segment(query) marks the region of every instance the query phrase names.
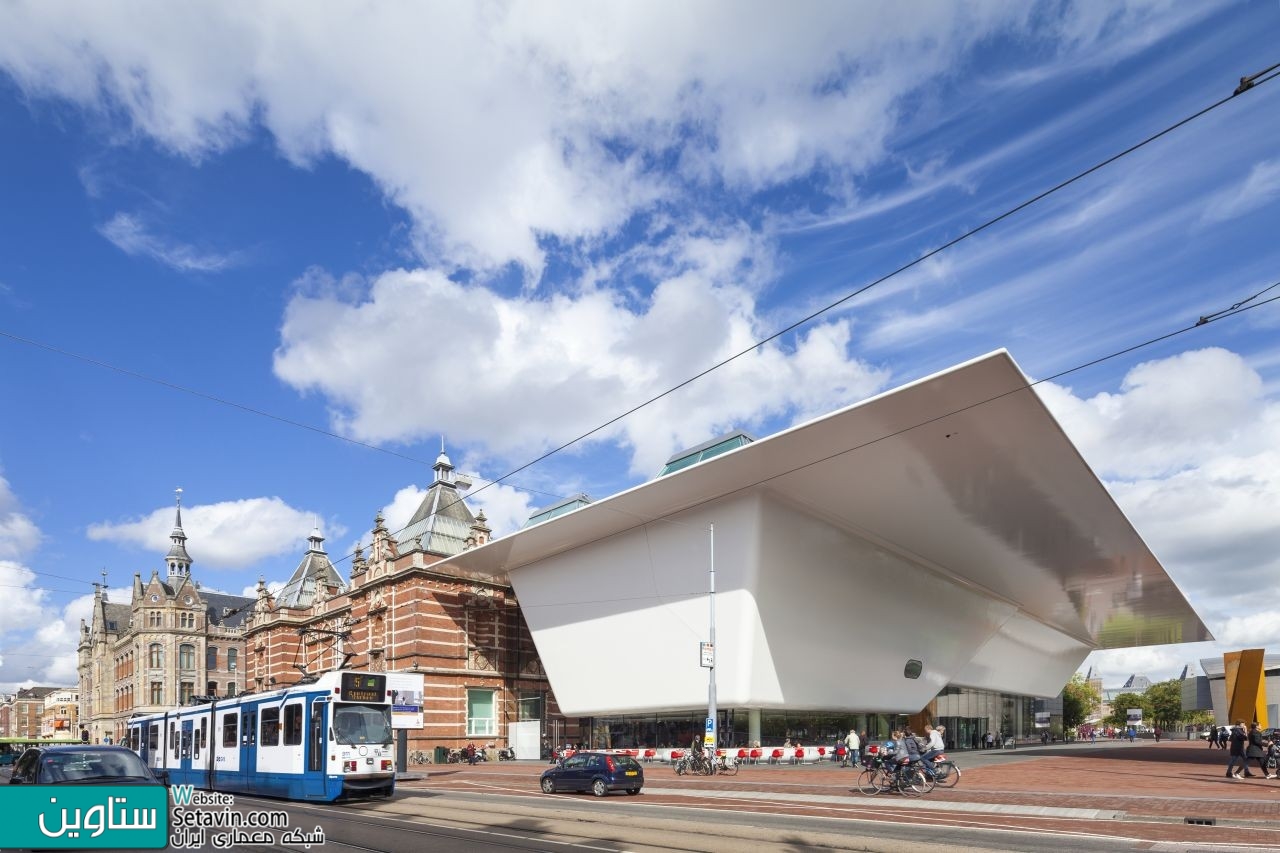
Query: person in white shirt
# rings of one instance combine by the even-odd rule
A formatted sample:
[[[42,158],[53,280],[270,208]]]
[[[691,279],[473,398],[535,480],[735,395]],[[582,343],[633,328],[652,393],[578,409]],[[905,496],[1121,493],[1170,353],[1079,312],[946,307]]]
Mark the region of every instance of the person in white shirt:
[[[860,763],[860,740],[856,730],[851,728],[848,734],[844,740],[845,745],[848,751],[847,756],[851,766],[857,767]]]
[[[929,773],[933,773],[934,759],[945,751],[945,743],[943,737],[945,727],[935,727],[926,725],[925,730],[928,741],[928,748],[921,757]]]

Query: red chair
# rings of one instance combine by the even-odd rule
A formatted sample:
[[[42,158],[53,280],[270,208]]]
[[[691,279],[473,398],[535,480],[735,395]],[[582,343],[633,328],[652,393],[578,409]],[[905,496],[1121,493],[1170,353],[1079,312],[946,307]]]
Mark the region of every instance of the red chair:
[[[799,763],[803,763],[805,755],[805,748],[797,748],[795,751],[792,762],[794,764]]]
[[[818,761],[824,760],[826,753],[826,747],[817,747],[818,755]]]
[[[683,757],[683,750],[677,750],[672,750],[670,754],[670,760],[674,761],[678,760]]]
[[[748,750],[744,748],[737,749],[737,759],[739,763],[745,763],[750,756]]]
[[[757,764],[762,757],[762,749],[758,748],[752,748],[749,754],[750,759],[753,764]]]
[[[656,750],[651,748],[644,749],[643,760],[646,762],[651,762],[655,758],[656,754]]]
[[[770,757],[769,763],[780,763],[784,756],[784,750],[780,748],[774,748]]]

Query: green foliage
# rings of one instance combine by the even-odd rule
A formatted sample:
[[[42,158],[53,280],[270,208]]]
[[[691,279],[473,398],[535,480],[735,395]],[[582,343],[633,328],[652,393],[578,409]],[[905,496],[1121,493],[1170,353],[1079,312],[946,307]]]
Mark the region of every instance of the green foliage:
[[[1214,717],[1211,711],[1204,710],[1185,712],[1182,720],[1183,724],[1195,726],[1201,729],[1206,728],[1214,723]]]
[[[1063,689],[1062,695],[1063,705],[1063,730],[1072,730],[1082,723],[1100,706],[1101,696],[1094,688],[1090,686],[1081,673],[1077,672]]]
[[[1182,706],[1182,686],[1180,681],[1176,679],[1172,679],[1154,684],[1146,690],[1145,697],[1148,700],[1153,724],[1167,730],[1174,728],[1183,717]]]
[[[1121,693],[1112,700],[1112,713],[1105,721],[1111,725],[1122,728],[1128,726],[1127,711],[1131,708],[1142,708],[1144,722],[1149,724],[1153,716],[1153,710],[1149,699],[1144,695],[1133,693]]]

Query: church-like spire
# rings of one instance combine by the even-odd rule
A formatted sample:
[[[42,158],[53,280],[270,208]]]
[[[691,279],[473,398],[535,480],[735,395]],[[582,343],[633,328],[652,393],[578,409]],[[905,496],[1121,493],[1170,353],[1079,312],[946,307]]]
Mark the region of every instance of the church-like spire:
[[[454,485],[454,467],[451,462],[445,451],[443,435],[441,441],[441,451],[433,467],[436,473],[435,483]]]
[[[171,547],[166,559],[168,567],[168,576],[170,580],[177,580],[190,577],[190,571],[192,560],[187,552],[185,544],[187,538],[182,528],[181,511],[181,498],[182,488],[175,489],[176,509],[175,525],[171,535]]]

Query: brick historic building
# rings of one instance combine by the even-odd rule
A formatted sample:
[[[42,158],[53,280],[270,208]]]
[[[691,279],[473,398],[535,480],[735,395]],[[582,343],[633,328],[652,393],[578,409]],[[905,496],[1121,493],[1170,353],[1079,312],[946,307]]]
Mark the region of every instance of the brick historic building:
[[[0,737],[40,739],[46,698],[68,688],[52,686],[35,686],[27,688],[21,688],[15,693],[6,696],[0,710]]]
[[[352,560],[349,580],[344,580],[325,552],[318,532],[310,538],[308,551],[283,590],[274,597],[260,580],[256,601],[245,627],[248,689],[259,690],[296,683],[301,677],[342,666],[373,671],[419,673],[425,676],[424,727],[409,734],[409,749],[506,742],[509,722],[539,720],[545,738],[577,740],[580,734],[576,718],[571,724],[559,716],[548,682],[510,586],[503,578],[470,578],[436,565],[442,559],[488,542],[490,532],[483,513],[475,517],[465,503],[452,465],[443,450],[434,465],[435,479],[408,525],[401,531],[389,531],[381,514],[376,517],[368,552],[360,547]]]

